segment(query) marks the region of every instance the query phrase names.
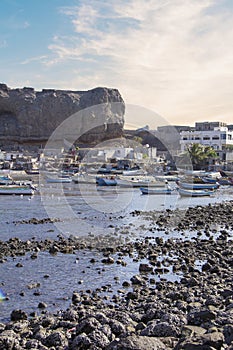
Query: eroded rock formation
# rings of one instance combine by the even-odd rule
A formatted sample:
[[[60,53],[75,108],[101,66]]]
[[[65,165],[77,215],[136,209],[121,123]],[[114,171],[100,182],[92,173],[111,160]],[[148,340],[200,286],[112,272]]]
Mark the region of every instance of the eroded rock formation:
[[[66,121],[69,117],[75,114],[75,124],[70,125],[69,132],[72,128],[72,140],[76,134],[82,143],[96,143],[104,140],[121,136],[123,131],[125,106],[122,97],[117,89],[112,89],[99,87],[88,91],[73,91],[49,89],[44,89],[41,91],[36,91],[32,88],[27,87],[12,89],[4,84],[0,84],[0,144],[17,144],[44,143],[62,122]],[[64,138],[69,138],[64,129]]]

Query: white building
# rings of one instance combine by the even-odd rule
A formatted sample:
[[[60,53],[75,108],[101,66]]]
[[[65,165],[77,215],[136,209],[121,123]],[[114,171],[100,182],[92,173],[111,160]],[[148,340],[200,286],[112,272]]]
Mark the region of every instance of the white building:
[[[216,151],[225,149],[227,145],[233,145],[233,131],[229,131],[227,127],[217,127],[213,129],[215,130],[203,131],[183,131],[180,133],[181,139],[180,138],[181,150],[184,151],[187,147],[187,146],[193,143],[199,143],[205,146],[210,146],[216,150]]]
[[[213,148],[222,160],[226,160],[226,155],[228,146],[233,147],[233,130],[228,130],[227,126],[221,126],[224,124],[222,123],[215,122],[211,123],[206,122],[202,123],[196,123],[195,129],[188,131],[182,131],[180,134],[180,139],[181,151],[185,151],[190,144],[197,143],[201,144],[205,146],[209,146]]]
[[[141,161],[143,158],[142,150],[138,148],[124,147],[111,147],[107,148],[96,148],[90,149],[90,151],[86,153],[85,157],[85,161],[89,163],[94,162],[107,162],[111,159],[115,159],[117,160],[121,159],[125,159]]]

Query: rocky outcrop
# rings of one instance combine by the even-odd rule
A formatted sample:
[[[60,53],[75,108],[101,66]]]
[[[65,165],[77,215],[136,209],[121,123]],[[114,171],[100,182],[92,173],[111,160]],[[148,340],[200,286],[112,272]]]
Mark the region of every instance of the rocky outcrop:
[[[46,142],[55,129],[68,118],[74,114],[77,122],[78,136],[81,142],[88,143],[96,143],[104,140],[121,136],[123,131],[125,104],[118,90],[101,87],[86,91],[72,91],[49,89],[44,89],[41,91],[36,91],[32,88],[26,87],[22,88],[10,89],[6,84],[0,84],[0,144],[35,143],[41,143]],[[92,122],[98,118],[98,124]]]

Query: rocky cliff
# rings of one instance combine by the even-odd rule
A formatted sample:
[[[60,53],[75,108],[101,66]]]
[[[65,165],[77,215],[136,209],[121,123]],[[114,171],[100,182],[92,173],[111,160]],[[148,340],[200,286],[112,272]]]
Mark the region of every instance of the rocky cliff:
[[[63,122],[72,115],[75,115],[76,121],[76,125],[78,130],[77,134],[81,142],[86,143],[96,143],[104,140],[121,136],[123,131],[125,106],[122,97],[117,89],[101,88],[101,87],[86,91],[73,91],[49,89],[44,89],[41,91],[36,91],[32,88],[27,87],[12,89],[4,84],[0,84],[0,144],[16,144],[45,143],[56,128]],[[98,123],[92,122],[98,118]],[[65,134],[63,138],[68,138]],[[94,107],[98,104],[98,108]],[[73,130],[74,135],[76,130]]]

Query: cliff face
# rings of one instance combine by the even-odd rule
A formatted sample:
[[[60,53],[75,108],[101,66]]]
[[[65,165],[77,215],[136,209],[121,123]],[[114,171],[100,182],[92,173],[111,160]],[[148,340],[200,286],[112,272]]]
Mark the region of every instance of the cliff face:
[[[6,84],[0,84],[0,140],[1,144],[30,143],[37,143],[45,142],[59,125],[68,118],[81,110],[85,110],[84,113],[77,113],[77,119],[80,141],[84,143],[96,143],[103,140],[113,138],[120,137],[123,132],[125,107],[124,102],[118,90],[105,88],[97,88],[87,91],[73,91],[46,89],[36,92],[33,88],[11,89]],[[97,117],[100,119],[98,126],[92,129],[92,121]],[[100,105],[100,108],[95,109],[95,105]],[[101,114],[101,118],[96,115],[96,113]]]

